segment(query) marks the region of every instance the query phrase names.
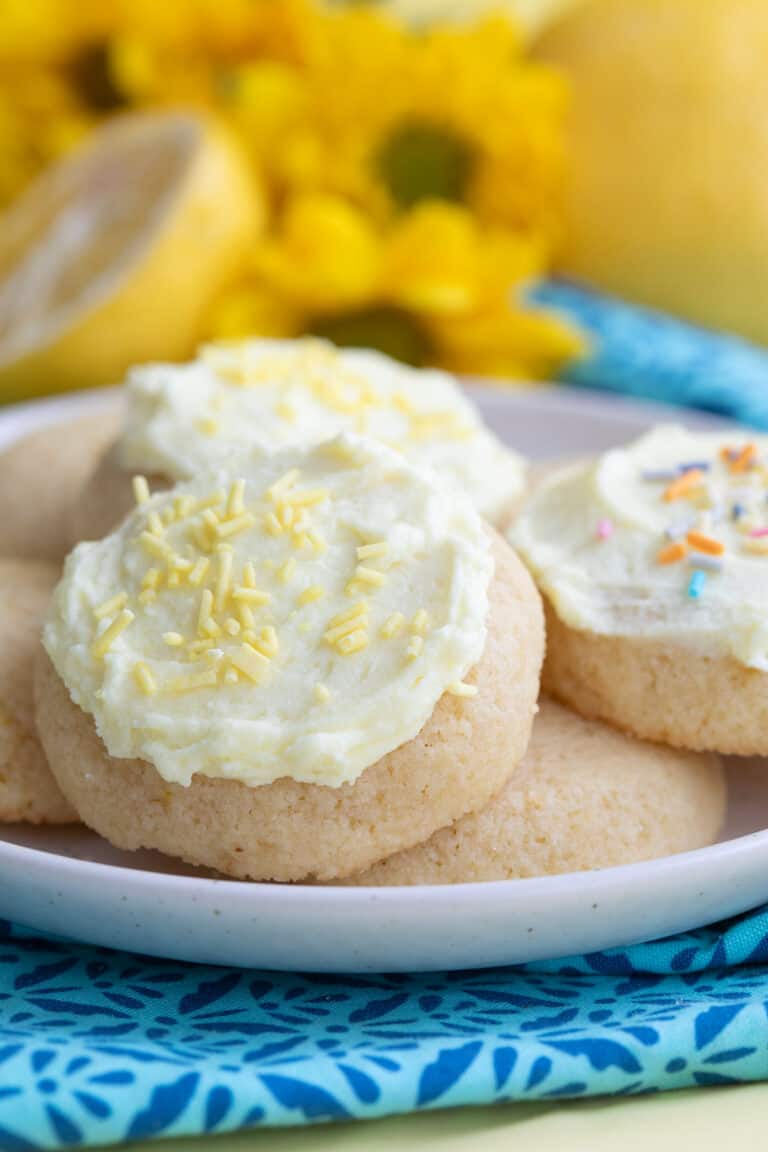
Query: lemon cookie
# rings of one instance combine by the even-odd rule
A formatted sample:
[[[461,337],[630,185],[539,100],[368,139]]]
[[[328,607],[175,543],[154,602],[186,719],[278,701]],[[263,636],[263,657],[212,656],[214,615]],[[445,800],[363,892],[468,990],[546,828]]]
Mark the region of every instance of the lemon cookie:
[[[521,878],[609,867],[672,854],[707,845],[715,839],[725,814],[726,787],[718,756],[680,751],[639,741],[598,722],[585,720],[554,702],[543,700],[526,755],[501,792],[481,811],[465,816],[424,843],[396,854],[345,882],[360,885],[396,885],[455,883]]]
[[[55,567],[37,563],[0,559],[0,748],[0,822],[62,823],[77,820],[76,815],[63,796],[50,772],[35,730],[33,698],[33,671],[35,654],[40,648],[40,631],[47,606],[57,578]]]
[[[254,341],[203,348],[197,360],[185,365],[154,364],[134,370],[127,379],[127,417],[119,442],[105,454],[74,513],[73,532],[77,539],[96,539],[112,529],[131,507],[130,477],[136,473],[153,477],[155,486],[188,479],[202,469],[225,465],[233,453],[253,444],[267,451],[319,442],[346,431],[368,435],[404,453],[414,464],[430,467],[467,494],[486,518],[499,524],[524,493],[525,466],[520,457],[506,448],[488,429],[454,378],[442,372],[412,369],[378,353],[364,350],[340,351],[321,341],[306,339],[294,341]]]
[[[605,719],[641,737],[687,748],[745,754],[766,754],[768,744],[768,437],[693,433],[677,426],[661,426],[624,449],[609,451],[593,463],[572,467],[553,476],[534,494],[511,533],[545,597],[548,615],[548,653],[543,682],[547,690],[585,715]]]
[[[2,522],[1,555],[55,562],[62,561],[71,546],[70,523],[72,507],[85,481],[108,443],[114,439],[119,423],[117,411],[104,412],[40,429],[19,440],[0,455],[0,518]]]
[[[342,877],[430,836],[436,829],[481,806],[500,788],[525,751],[535,710],[543,641],[540,601],[528,574],[505,542],[491,536],[469,501],[377,442],[346,436],[317,446],[269,455],[256,451],[237,461],[238,472],[209,474],[150,497],[143,482],[136,483],[139,506],[116,533],[99,542],[79,545],[69,558],[47,621],[37,690],[39,730],[55,775],[84,821],[122,848],[152,847],[235,876],[284,880]]]

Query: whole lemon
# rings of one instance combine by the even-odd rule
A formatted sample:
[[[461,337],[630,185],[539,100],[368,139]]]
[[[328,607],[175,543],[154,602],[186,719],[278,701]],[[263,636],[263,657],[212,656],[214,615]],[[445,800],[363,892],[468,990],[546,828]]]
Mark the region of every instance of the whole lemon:
[[[537,56],[564,69],[572,81],[571,135],[573,167],[567,214],[567,233],[561,262],[564,270],[624,296],[768,343],[768,62],[768,2],[764,0],[587,0],[542,34],[536,46]]]

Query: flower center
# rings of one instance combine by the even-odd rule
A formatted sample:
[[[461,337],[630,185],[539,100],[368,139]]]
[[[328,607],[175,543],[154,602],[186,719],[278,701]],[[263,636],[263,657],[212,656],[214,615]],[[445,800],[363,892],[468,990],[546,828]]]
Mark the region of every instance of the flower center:
[[[470,149],[462,139],[449,131],[429,123],[412,122],[401,125],[385,142],[377,157],[377,169],[396,203],[403,208],[409,208],[425,199],[439,199],[462,202],[471,172],[472,160]]]
[[[430,338],[412,315],[393,307],[382,306],[369,308],[334,316],[325,316],[307,320],[306,331],[311,334],[328,340],[339,347],[366,347],[378,350],[402,362],[418,367],[431,363],[434,358]]]
[[[79,97],[87,108],[93,111],[104,113],[111,112],[124,106],[127,101],[116,85],[110,67],[108,45],[102,42],[93,42],[83,47],[70,64],[70,77]]]

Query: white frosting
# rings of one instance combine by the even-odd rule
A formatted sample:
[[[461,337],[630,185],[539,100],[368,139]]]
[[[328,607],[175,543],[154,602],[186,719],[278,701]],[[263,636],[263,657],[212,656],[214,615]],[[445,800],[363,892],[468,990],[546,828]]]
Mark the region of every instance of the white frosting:
[[[492,562],[487,533],[468,499],[445,491],[432,476],[414,469],[402,456],[374,442],[347,436],[316,446],[264,456],[259,450],[241,455],[234,469],[206,474],[141,503],[116,532],[99,542],[80,544],[69,557],[44,629],[44,645],[75,702],[93,717],[108,752],[115,757],[139,757],[151,762],[166,780],[187,785],[195,773],[260,785],[284,776],[334,787],[355,780],[364,769],[417,734],[446,690],[463,691],[462,678],[478,662],[484,647]],[[207,511],[199,505],[218,490],[219,500]],[[356,623],[334,622],[351,611]]]
[[[768,437],[694,433],[677,426],[661,426],[625,448],[610,451],[594,463],[572,467],[554,475],[531,498],[510,535],[563,621],[574,628],[610,635],[660,637],[705,653],[730,655],[747,667],[768,671],[768,536],[761,533],[768,525]],[[671,500],[668,489],[684,468],[697,463],[706,465],[695,483]],[[723,549],[719,556],[702,550],[696,532]],[[753,445],[748,466],[738,465],[737,456]],[[664,548],[683,555],[671,562],[661,563]],[[652,480],[647,473],[669,473]],[[731,458],[723,459],[722,450],[731,450]]]
[[[454,378],[442,372],[410,369],[380,354],[361,350],[336,351],[331,345],[315,340],[293,341],[255,341],[204,348],[196,361],[183,365],[159,364],[135,369],[128,378],[128,416],[121,443],[121,460],[127,471],[161,474],[175,481],[228,461],[233,452],[254,444],[270,452],[283,447],[317,442],[346,431],[369,435],[404,453],[413,463],[434,469],[443,479],[467,493],[484,516],[495,520],[524,490],[525,464],[488,430]]]

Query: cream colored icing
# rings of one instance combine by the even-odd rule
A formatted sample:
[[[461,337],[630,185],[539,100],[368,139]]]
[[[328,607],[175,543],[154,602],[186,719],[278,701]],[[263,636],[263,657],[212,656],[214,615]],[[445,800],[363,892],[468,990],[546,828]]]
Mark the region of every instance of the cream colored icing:
[[[768,534],[761,534],[768,525],[768,438],[743,434],[696,433],[677,426],[660,426],[625,448],[608,452],[593,463],[571,467],[552,476],[532,497],[509,535],[564,622],[574,628],[607,635],[659,637],[685,645],[703,653],[728,654],[747,667],[768,671]],[[667,499],[682,467],[698,463],[706,465],[689,489]],[[703,551],[723,546],[720,556]],[[668,473],[651,480],[649,473]],[[670,554],[685,553],[670,562]]]
[[[487,428],[455,379],[443,372],[411,369],[375,352],[360,350],[339,351],[318,340],[263,341],[207,346],[195,361],[186,365],[154,364],[134,370],[128,378],[128,415],[120,446],[122,463],[129,471],[161,474],[173,480],[187,479],[201,469],[225,463],[234,451],[251,444],[270,451],[287,446],[317,442],[346,431],[369,435],[403,452],[413,463],[434,469],[446,481],[467,493],[485,517],[496,520],[523,492],[526,470],[522,458],[505,448]]]
[[[469,695],[473,691],[461,681],[483,654],[492,563],[487,532],[472,504],[378,443],[347,435],[324,444],[267,455],[257,449],[241,456],[235,469],[214,471],[146,499],[142,484],[136,485],[142,504],[104,541],[80,543],[68,559],[44,629],[44,645],[76,704],[92,715],[107,750],[113,757],[139,757],[151,762],[165,780],[187,785],[195,773],[260,785],[283,777],[335,787],[355,780],[364,769],[417,734],[446,690]]]

